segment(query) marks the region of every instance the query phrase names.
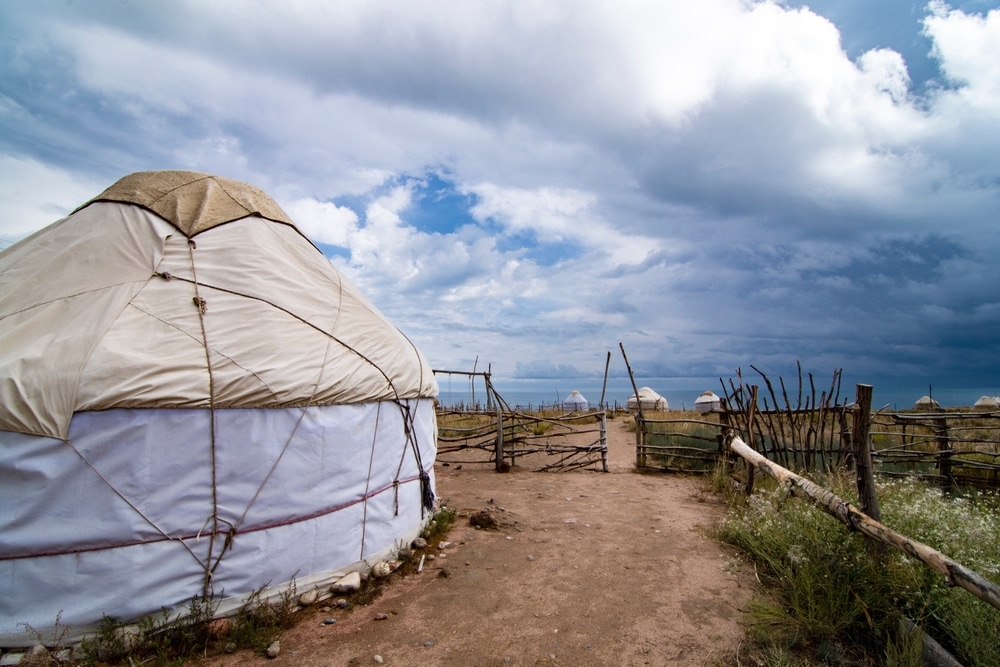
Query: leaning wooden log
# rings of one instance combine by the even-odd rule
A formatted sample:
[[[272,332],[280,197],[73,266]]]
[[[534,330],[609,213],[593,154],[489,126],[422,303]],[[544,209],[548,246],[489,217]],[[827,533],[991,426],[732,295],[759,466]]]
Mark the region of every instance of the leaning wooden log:
[[[747,460],[752,466],[787,486],[792,493],[798,493],[852,529],[901,551],[921,561],[944,576],[949,585],[959,586],[1000,610],[1000,586],[964,566],[938,551],[899,533],[876,521],[830,491],[770,461],[752,449],[735,434],[730,434],[728,444],[731,451]]]
[[[915,633],[919,633],[924,663],[928,667],[963,667],[956,659],[934,639],[924,632],[909,619],[902,616],[899,620],[899,632],[905,637],[910,637]]]

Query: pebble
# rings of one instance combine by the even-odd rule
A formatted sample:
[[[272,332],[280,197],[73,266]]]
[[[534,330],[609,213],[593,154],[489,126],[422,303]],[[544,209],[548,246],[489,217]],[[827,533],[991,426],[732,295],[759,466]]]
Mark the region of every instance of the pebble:
[[[390,574],[392,570],[390,564],[385,561],[380,561],[374,565],[372,569],[372,574],[377,577],[382,578],[386,577]]]
[[[337,622],[335,618],[330,617],[323,619],[323,624],[326,625],[331,625],[336,623]]]
[[[342,598],[340,598],[336,600],[336,607],[343,609],[347,608],[349,607],[349,603],[346,599]]]
[[[440,550],[443,550],[451,546],[453,542],[447,541],[443,541],[439,543],[437,548]]]
[[[528,561],[532,561],[534,560],[534,556],[532,555],[528,555],[527,558]]]
[[[340,579],[332,585],[330,589],[332,593],[336,594],[356,592],[361,587],[361,577],[360,573],[355,571],[348,574]]]
[[[374,620],[379,621],[386,620],[389,618],[388,614],[382,613],[376,613],[374,616]]]
[[[383,664],[384,660],[381,655],[376,654],[373,659],[375,663],[379,664]]]
[[[209,622],[206,628],[209,638],[218,639],[228,634],[232,627],[232,621],[228,618],[218,618]]]
[[[280,653],[280,640],[274,642],[267,648],[266,653],[267,657],[272,659],[277,657]]]
[[[417,537],[412,541],[411,545],[413,549],[423,549],[427,547],[427,540],[421,537]]]
[[[433,640],[429,640],[424,643],[424,646],[429,647],[430,647],[434,646],[435,642]]]
[[[507,536],[504,538],[508,541],[513,541],[514,538],[511,536]]]
[[[317,602],[319,595],[318,590],[314,589],[306,592],[299,596],[299,604],[302,606],[309,606]]]

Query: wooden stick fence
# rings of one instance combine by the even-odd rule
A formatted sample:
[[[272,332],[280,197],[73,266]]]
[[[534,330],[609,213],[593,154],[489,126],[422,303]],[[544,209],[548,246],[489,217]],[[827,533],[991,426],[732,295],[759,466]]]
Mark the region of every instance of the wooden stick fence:
[[[829,390],[817,393],[814,378],[799,371],[799,389],[791,392],[782,379],[775,383],[754,367],[764,380],[765,390],[757,396],[737,369],[737,381],[730,380],[721,408],[714,411],[719,423],[636,414],[636,467],[682,472],[710,472],[716,459],[722,456],[721,437],[728,427],[736,430],[767,458],[789,469],[828,472],[846,467],[869,466],[884,475],[912,475],[940,484],[946,491],[964,485],[1000,491],[1000,411],[980,412],[890,413],[862,411],[861,402],[871,403],[871,394],[857,394],[853,403],[841,396],[840,371],[835,371]],[[867,454],[871,462],[859,461],[855,445],[859,438],[867,441],[866,430],[875,446]],[[720,444],[712,448],[712,437]]]
[[[607,439],[607,417],[604,411],[552,416],[500,411],[496,413],[476,412],[472,413],[440,410],[439,415],[438,461],[445,463],[492,463],[497,470],[504,470],[522,458],[542,455],[557,458],[534,469],[537,471],[570,470],[593,466],[608,472]]]
[[[1000,588],[996,584],[931,547],[903,535],[880,523],[826,489],[772,462],[751,448],[736,433],[730,433],[725,440],[730,451],[746,460],[748,464],[768,475],[787,487],[791,493],[805,498],[851,529],[898,550],[924,563],[944,576],[948,584],[960,587],[1000,610]]]

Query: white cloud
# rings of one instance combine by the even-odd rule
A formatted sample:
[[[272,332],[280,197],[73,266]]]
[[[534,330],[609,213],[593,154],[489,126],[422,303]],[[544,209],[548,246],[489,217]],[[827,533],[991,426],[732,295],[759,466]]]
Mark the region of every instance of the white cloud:
[[[327,202],[321,202],[314,199],[299,199],[285,206],[288,214],[304,234],[315,242],[348,248],[352,237],[357,234],[358,224],[358,216],[353,210]]]
[[[933,0],[929,6],[933,13],[924,21],[925,32],[933,41],[933,53],[940,61],[942,71],[961,87],[957,93],[972,107],[996,114],[1000,105],[1000,10],[994,9],[983,15],[967,14],[961,11],[952,9],[944,2]]]
[[[103,191],[110,183],[97,184],[86,177],[44,164],[34,159],[26,159],[0,155],[0,249],[41,228],[66,216],[75,209]]]

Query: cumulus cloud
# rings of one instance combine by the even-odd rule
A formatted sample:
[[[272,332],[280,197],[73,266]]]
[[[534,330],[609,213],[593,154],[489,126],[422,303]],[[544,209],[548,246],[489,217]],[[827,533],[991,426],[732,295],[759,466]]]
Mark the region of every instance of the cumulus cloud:
[[[1000,11],[970,14],[936,1],[918,11],[912,36],[929,40],[941,77],[916,86],[903,54],[876,42],[847,54],[843,26],[808,8],[775,1],[715,0],[687,3],[601,0],[572,6],[519,0],[478,5],[455,0],[250,3],[203,2],[136,3],[42,1],[0,8],[0,141],[1,235],[16,238],[69,211],[130,170],[161,168],[199,169],[253,182],[271,193],[311,238],[440,366],[466,366],[483,354],[511,374],[595,367],[623,338],[647,369],[688,374],[801,358],[827,364],[861,363],[880,372],[913,370],[922,356],[948,368],[969,369],[957,350],[984,335],[950,336],[946,322],[991,333],[1000,296],[994,283],[1000,186]],[[986,352],[978,365],[1000,370],[996,352]]]

